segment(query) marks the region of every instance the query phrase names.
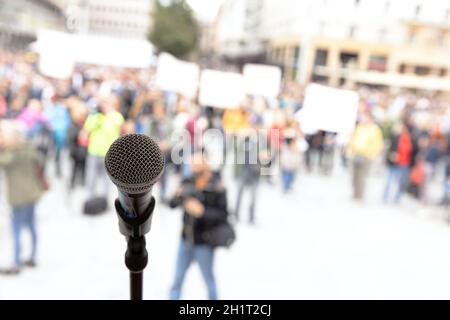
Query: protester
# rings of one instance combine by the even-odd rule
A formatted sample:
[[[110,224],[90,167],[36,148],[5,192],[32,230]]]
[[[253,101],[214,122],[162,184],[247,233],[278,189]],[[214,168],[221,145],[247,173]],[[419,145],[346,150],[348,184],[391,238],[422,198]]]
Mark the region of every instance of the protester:
[[[403,123],[399,123],[395,125],[389,138],[388,145],[387,158],[388,174],[384,191],[383,199],[385,203],[389,202],[390,191],[393,185],[396,187],[394,198],[394,202],[398,203],[401,199],[406,187],[409,170],[409,166],[411,162],[412,144],[411,136],[408,127]]]
[[[61,97],[57,95],[55,95],[52,100],[52,103],[44,107],[44,115],[49,123],[51,130],[52,137],[55,154],[55,158],[56,172],[57,177],[61,177],[62,172],[61,165],[61,152],[66,144],[68,130],[70,126],[70,116],[69,112],[67,108],[64,104]]]
[[[250,191],[249,221],[250,225],[255,223],[255,209],[257,197],[257,192],[260,179],[261,167],[258,150],[258,135],[247,135],[241,140],[243,140],[238,146],[238,154],[236,166],[238,188],[237,189],[237,198],[234,213],[236,220],[239,220],[242,197],[245,191]]]
[[[164,203],[166,202],[166,195],[167,181],[170,168],[172,144],[172,131],[173,133],[172,123],[165,112],[165,108],[161,101],[154,104],[152,116],[151,114],[148,125],[148,132],[144,132],[150,135],[153,139],[157,141],[160,148],[165,158],[165,169],[161,175],[159,180],[160,184],[160,201]]]
[[[70,106],[71,122],[68,133],[68,144],[70,152],[70,157],[72,161],[72,168],[70,182],[70,188],[72,189],[75,187],[77,180],[81,181],[81,185],[84,186],[85,178],[85,172],[87,152],[88,139],[87,135],[82,136],[81,132],[87,115],[87,110],[84,104],[80,101],[74,98],[69,101]]]
[[[120,136],[121,128],[124,120],[121,114],[115,109],[111,98],[101,98],[100,103],[100,109],[97,113],[89,115],[80,134],[80,139],[88,139],[88,155],[86,165],[86,184],[89,196],[96,195],[96,181],[97,177],[103,185],[103,196],[107,197],[109,185],[108,180],[104,166],[104,158],[111,144]]]
[[[0,122],[0,166],[4,167],[7,181],[8,201],[12,209],[12,222],[14,242],[14,265],[11,269],[3,270],[3,273],[10,274],[18,274],[23,266],[27,266],[32,267],[36,266],[37,242],[37,235],[35,211],[37,203],[46,188],[45,182],[42,175],[43,161],[39,153],[30,143],[26,142],[23,130],[19,123],[15,122]],[[23,228],[29,229],[31,236],[31,252],[30,257],[26,260],[22,262],[21,232]]]
[[[291,191],[295,180],[295,176],[297,171],[300,167],[301,163],[301,152],[298,146],[298,142],[294,137],[290,136],[286,136],[285,141],[282,147],[280,157],[280,163],[282,178],[282,188],[284,193],[287,193]]]
[[[383,138],[381,130],[378,125],[374,122],[371,113],[366,112],[361,115],[359,123],[356,127],[348,147],[348,155],[352,158],[353,166],[352,175],[353,173],[353,198],[356,200],[363,200],[366,189],[366,183],[371,163],[374,159],[381,151],[383,147]]]
[[[181,206],[184,212],[183,217],[182,239],[179,246],[176,267],[175,278],[170,293],[170,299],[179,299],[181,295],[181,290],[186,273],[192,261],[197,261],[208,290],[208,295],[209,299],[213,300],[218,298],[215,278],[213,273],[214,255],[215,248],[209,244],[205,237],[206,233],[227,220],[227,199],[226,192],[217,177],[213,175],[208,165],[203,158],[202,153],[194,153],[192,157],[192,175],[185,179],[173,198],[170,201],[170,207],[175,208]]]

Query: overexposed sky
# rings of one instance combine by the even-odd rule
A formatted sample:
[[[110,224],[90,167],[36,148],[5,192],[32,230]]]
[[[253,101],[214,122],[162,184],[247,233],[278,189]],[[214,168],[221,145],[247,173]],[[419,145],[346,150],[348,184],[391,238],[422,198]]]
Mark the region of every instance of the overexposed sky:
[[[220,6],[224,1],[225,0],[187,0],[188,3],[197,15],[199,19],[206,22],[210,22],[213,20],[217,13]]]

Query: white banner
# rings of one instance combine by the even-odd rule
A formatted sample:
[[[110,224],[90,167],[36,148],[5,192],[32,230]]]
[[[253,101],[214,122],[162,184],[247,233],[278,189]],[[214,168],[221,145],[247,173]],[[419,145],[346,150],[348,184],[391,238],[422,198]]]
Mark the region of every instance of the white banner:
[[[70,57],[70,60],[76,63],[80,63],[120,67],[139,68],[146,68],[154,63],[153,47],[148,41],[139,39],[127,39],[101,36],[78,34],[73,34],[49,30],[39,30],[37,34],[37,41],[34,46],[35,50],[39,52],[40,56],[47,60],[48,54],[52,54],[50,58],[57,54],[66,57]]]
[[[359,101],[359,96],[356,91],[337,89],[316,84],[309,84],[305,91],[305,98],[303,107],[297,114],[297,118],[300,122],[302,128],[307,132],[313,132],[316,130],[322,130],[326,131],[346,134],[350,134],[354,129],[357,118],[357,113]]]
[[[235,108],[239,107],[245,97],[243,75],[236,73],[219,71],[206,69],[201,72],[199,101],[202,106],[210,106],[222,108]]]
[[[161,90],[174,91],[180,93],[189,97],[193,97],[197,94],[200,70],[198,65],[194,63],[191,63],[179,60],[167,53],[161,53],[158,58],[156,77],[156,84]]]
[[[38,65],[40,73],[48,77],[59,79],[69,79],[72,75],[74,67],[74,61],[69,57],[64,55],[57,52],[42,52],[40,56]]]
[[[281,78],[281,70],[279,67],[266,65],[254,64],[246,64],[243,69],[245,92],[249,94],[262,96],[272,98],[274,98],[278,96],[280,90]]]

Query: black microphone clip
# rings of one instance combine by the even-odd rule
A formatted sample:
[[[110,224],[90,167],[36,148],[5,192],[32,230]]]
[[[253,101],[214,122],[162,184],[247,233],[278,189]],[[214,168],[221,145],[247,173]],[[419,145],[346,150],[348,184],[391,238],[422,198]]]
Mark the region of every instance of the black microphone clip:
[[[146,245],[145,234],[150,231],[154,208],[155,208],[155,200],[153,196],[152,197],[149,205],[143,214],[138,216],[135,218],[130,218],[125,211],[120,203],[119,199],[115,199],[115,207],[117,215],[119,219],[119,231],[127,238],[127,250],[125,254],[125,264],[131,273],[131,289],[137,283],[133,282],[142,282],[142,272],[148,264],[148,253],[146,249]],[[142,292],[136,292],[132,289],[131,291],[132,299],[142,299]]]
[[[143,236],[150,231],[151,227],[152,216],[155,206],[155,200],[153,195],[149,204],[147,208],[144,213],[135,217],[130,217],[127,213],[123,208],[118,198],[115,201],[115,207],[119,220],[119,230],[127,239],[132,238],[137,238]]]

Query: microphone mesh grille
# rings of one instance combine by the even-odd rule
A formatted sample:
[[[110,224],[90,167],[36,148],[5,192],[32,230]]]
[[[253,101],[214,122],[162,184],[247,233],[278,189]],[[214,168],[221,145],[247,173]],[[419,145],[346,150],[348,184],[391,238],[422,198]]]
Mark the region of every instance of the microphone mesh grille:
[[[164,158],[160,149],[155,141],[147,135],[139,134],[128,134],[117,139],[110,147],[105,158],[105,167],[108,174],[112,181],[118,188],[124,192],[134,194],[145,192],[150,189],[160,176],[164,167]]]

